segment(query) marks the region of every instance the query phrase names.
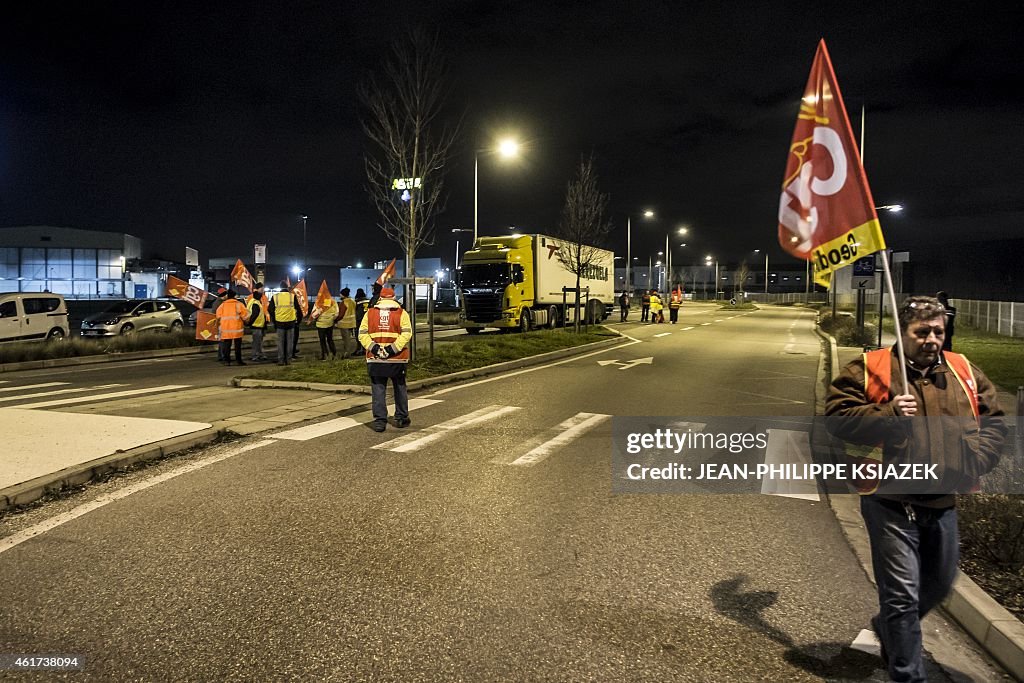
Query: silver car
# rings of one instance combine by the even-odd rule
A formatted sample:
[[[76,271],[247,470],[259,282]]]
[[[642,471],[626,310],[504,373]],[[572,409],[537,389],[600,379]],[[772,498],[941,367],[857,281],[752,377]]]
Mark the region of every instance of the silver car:
[[[105,337],[131,334],[144,331],[179,331],[183,329],[184,323],[181,313],[174,305],[167,301],[139,299],[131,299],[118,302],[105,311],[85,317],[81,325],[81,336],[86,337]]]

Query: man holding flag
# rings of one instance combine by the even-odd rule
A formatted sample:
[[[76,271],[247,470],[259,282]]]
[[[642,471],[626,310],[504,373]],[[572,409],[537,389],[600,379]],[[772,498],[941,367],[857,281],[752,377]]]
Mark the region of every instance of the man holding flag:
[[[995,463],[1002,437],[997,428],[981,426],[982,439],[977,438],[981,417],[1000,415],[994,390],[978,369],[963,358],[940,354],[945,322],[944,308],[930,297],[913,297],[897,309],[881,228],[826,46],[821,40],[801,102],[780,196],[778,233],[781,246],[792,255],[813,262],[816,281],[827,286],[835,271],[880,250],[893,311],[900,310],[896,354],[885,348],[847,365],[830,387],[826,408],[828,432],[858,446],[876,448],[869,457],[884,465],[912,454],[945,469],[951,461],[973,460],[969,468],[937,483],[947,488],[919,494],[858,481],[862,513],[870,541],[880,611],[870,622],[880,641],[882,659],[892,681],[925,681],[920,620],[950,592],[957,567],[958,543],[954,493],[970,489],[968,481],[988,471]],[[921,418],[972,415],[976,419],[956,421],[946,418],[939,424]],[[959,452],[966,443],[976,443],[972,453]]]

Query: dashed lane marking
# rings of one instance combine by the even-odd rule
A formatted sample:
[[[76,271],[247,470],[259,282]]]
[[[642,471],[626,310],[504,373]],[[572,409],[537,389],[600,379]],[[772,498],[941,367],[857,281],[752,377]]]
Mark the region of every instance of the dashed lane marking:
[[[354,427],[367,424],[373,420],[372,411],[366,411],[353,416],[344,416],[307,426],[267,435],[267,438],[306,441]],[[441,402],[437,400],[414,398],[409,400],[409,410],[411,411]]]
[[[693,326],[689,326],[681,329],[683,330],[681,331],[686,331],[694,329],[694,327]]]
[[[374,449],[405,453],[419,449],[441,439],[457,430],[499,418],[506,414],[520,410],[520,408],[511,406],[491,405],[444,422],[429,426],[423,430],[374,446]]]
[[[556,433],[551,438],[530,450],[530,451],[509,464],[513,466],[519,466],[526,467],[535,465],[550,456],[553,451],[573,441],[610,418],[610,415],[580,412],[548,431]]]
[[[656,338],[672,335],[671,334],[673,333],[669,332],[664,332],[666,333],[660,333],[653,336]]]

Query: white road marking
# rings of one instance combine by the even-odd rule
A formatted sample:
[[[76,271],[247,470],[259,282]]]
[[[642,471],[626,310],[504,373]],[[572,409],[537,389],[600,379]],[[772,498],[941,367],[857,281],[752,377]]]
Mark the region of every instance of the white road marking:
[[[0,553],[5,552],[28,540],[102,507],[166,481],[260,447],[272,442],[268,440],[249,444],[197,461],[111,493],[99,497],[95,500],[80,506],[0,540]]]
[[[794,404],[801,405],[806,403],[803,401],[795,400],[782,397],[773,396],[756,393],[737,390],[730,390],[735,393],[744,394],[761,398],[773,399],[774,400],[786,404]],[[745,406],[750,404],[741,404]]]
[[[578,438],[611,417],[610,415],[580,412],[548,431],[560,432],[509,464],[513,466],[532,466],[546,459],[555,449],[563,446]]]
[[[15,387],[0,388],[0,392],[6,392],[48,387],[55,386],[63,386],[69,384],[68,382],[49,382],[47,383],[15,386]]]
[[[434,392],[430,396],[436,396],[486,383],[502,380],[514,376],[528,373],[587,358],[612,351],[616,351],[635,344],[642,343],[642,340],[633,338],[628,335],[622,335],[626,338],[631,340],[630,342],[585,354],[580,356],[574,356],[547,364],[535,366],[512,372],[502,374],[472,382],[464,383]]]
[[[666,333],[660,333],[653,336],[656,338],[672,335],[671,334],[673,333],[669,332],[664,332]]]
[[[187,388],[190,385],[165,385],[161,386],[143,389],[131,390],[67,399],[60,399],[37,403],[26,404],[20,407],[31,409],[61,405],[67,405],[137,395]]]
[[[354,427],[367,424],[373,421],[372,411],[365,411],[353,416],[345,416],[302,427],[268,435],[267,438],[306,441]],[[438,400],[415,398],[409,400],[409,408],[410,412],[417,409],[442,402]]]
[[[714,322],[721,322],[724,320],[722,319],[718,319],[714,320]]]
[[[99,389],[107,389],[127,385],[123,384],[108,384],[89,387],[76,388],[26,394],[11,396],[0,397],[0,402],[4,402],[28,399],[32,399],[38,397],[58,395],[91,391]],[[16,407],[26,407],[32,404],[22,404]]]
[[[701,326],[707,326],[713,324],[709,322],[704,322],[706,323],[701,323]]]
[[[683,330],[681,331],[686,331],[694,329],[694,327],[693,326],[689,326],[681,329]]]
[[[442,438],[454,431],[460,429],[498,418],[506,414],[520,410],[520,407],[492,405],[435,425],[428,427],[423,430],[374,446],[374,449],[404,453],[416,450]]]

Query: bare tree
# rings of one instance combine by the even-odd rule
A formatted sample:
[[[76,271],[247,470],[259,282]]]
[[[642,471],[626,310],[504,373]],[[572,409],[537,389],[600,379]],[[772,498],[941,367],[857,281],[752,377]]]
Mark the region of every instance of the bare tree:
[[[734,285],[734,292],[733,296],[735,297],[737,291],[741,293],[745,292],[745,284],[750,272],[748,264],[744,260],[734,273],[733,283]]]
[[[578,333],[580,318],[580,281],[582,276],[593,277],[597,268],[605,266],[600,264],[601,249],[597,246],[602,244],[611,227],[610,221],[605,214],[608,203],[608,195],[599,191],[593,155],[588,158],[581,158],[576,175],[569,183],[557,235],[561,240],[558,253],[558,259],[566,270],[576,275],[575,310],[575,328]]]
[[[391,56],[383,63],[380,74],[372,75],[359,89],[359,98],[364,108],[362,126],[371,146],[365,157],[368,193],[379,214],[378,227],[404,250],[406,278],[415,278],[415,258],[420,246],[433,244],[434,217],[444,209],[445,199],[443,177],[450,150],[457,136],[458,124],[448,125],[441,120],[449,87],[447,79],[447,69],[436,38],[420,30],[411,32],[393,44]],[[406,306],[415,317],[414,286],[407,286]]]

